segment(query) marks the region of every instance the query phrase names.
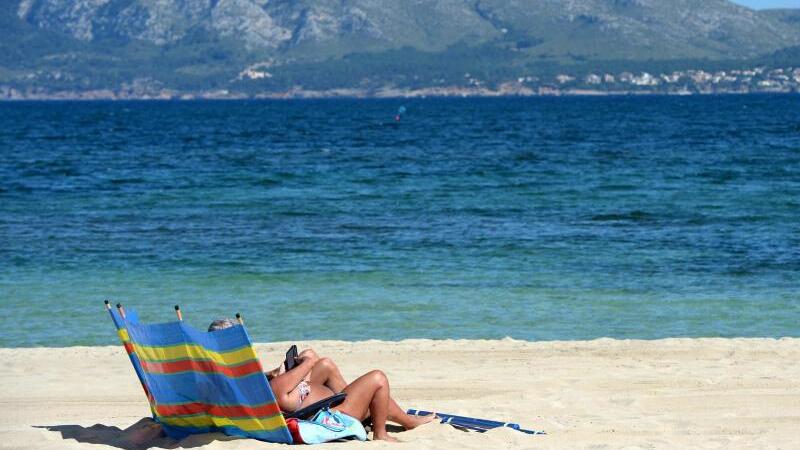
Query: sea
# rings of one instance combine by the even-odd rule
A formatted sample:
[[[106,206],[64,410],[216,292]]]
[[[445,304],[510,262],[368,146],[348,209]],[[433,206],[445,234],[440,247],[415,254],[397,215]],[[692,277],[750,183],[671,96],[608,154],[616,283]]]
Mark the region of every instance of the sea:
[[[103,301],[120,302],[149,322],[175,321],[173,305],[180,304],[186,322],[203,329],[211,320],[241,313],[254,341],[452,339],[580,340],[597,338],[652,339],[671,337],[800,337],[800,95],[748,95],[674,97],[658,96],[545,98],[136,102],[0,102],[0,347],[115,345],[119,342]]]

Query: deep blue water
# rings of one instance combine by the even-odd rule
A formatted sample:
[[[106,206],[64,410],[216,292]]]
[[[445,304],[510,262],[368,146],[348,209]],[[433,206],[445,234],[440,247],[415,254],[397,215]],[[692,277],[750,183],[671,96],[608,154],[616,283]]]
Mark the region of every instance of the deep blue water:
[[[800,336],[800,96],[581,98],[445,100],[129,103],[0,103],[0,346],[114,344],[118,342],[101,300],[121,301],[151,321],[172,320],[174,303],[181,303],[186,319],[197,326],[241,310],[255,340],[453,338],[585,339],[598,337],[655,338],[670,336]],[[401,104],[408,109],[399,124],[392,119]]]

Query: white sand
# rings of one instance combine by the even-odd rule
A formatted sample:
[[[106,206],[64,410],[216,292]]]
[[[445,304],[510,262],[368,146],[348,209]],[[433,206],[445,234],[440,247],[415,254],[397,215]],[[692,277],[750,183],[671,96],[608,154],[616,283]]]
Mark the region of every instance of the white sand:
[[[445,425],[429,425],[416,430],[394,434],[404,443],[396,445],[381,442],[328,444],[328,448],[394,448],[452,450],[495,448],[626,448],[713,448],[800,449],[800,339],[672,339],[656,341],[620,341],[604,339],[590,342],[452,341],[411,340],[395,343],[372,341],[355,343],[330,341],[298,343],[301,347],[309,346],[338,362],[345,376],[351,379],[373,368],[383,369],[389,377],[393,394],[402,406],[518,422],[528,428],[547,430],[548,436],[531,436],[506,429],[482,434],[461,432]],[[57,349],[0,349],[0,448],[120,448],[121,430],[149,415],[149,408],[122,347],[76,347]],[[176,446],[215,449],[245,449],[278,448],[283,446],[209,434],[174,443],[166,439],[154,443],[156,448]],[[257,345],[265,366],[278,364],[288,344]]]

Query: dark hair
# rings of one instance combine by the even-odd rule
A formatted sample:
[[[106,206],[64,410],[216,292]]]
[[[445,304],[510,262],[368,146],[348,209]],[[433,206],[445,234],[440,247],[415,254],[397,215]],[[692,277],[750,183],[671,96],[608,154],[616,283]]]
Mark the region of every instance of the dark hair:
[[[208,330],[210,332],[217,331],[229,328],[238,325],[238,322],[233,319],[227,318],[219,319],[215,320],[209,325]]]

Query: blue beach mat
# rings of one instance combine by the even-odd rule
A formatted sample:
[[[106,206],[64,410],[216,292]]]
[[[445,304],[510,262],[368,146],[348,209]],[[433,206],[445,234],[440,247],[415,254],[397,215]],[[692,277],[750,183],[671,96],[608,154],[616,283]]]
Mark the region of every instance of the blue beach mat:
[[[520,424],[514,423],[504,422],[454,415],[444,413],[419,410],[413,409],[409,409],[406,414],[417,416],[426,416],[432,414],[436,414],[443,424],[449,424],[455,427],[473,431],[484,432],[495,428],[506,427],[528,434],[537,435],[542,435],[547,434],[543,431],[531,430],[521,428]]]

